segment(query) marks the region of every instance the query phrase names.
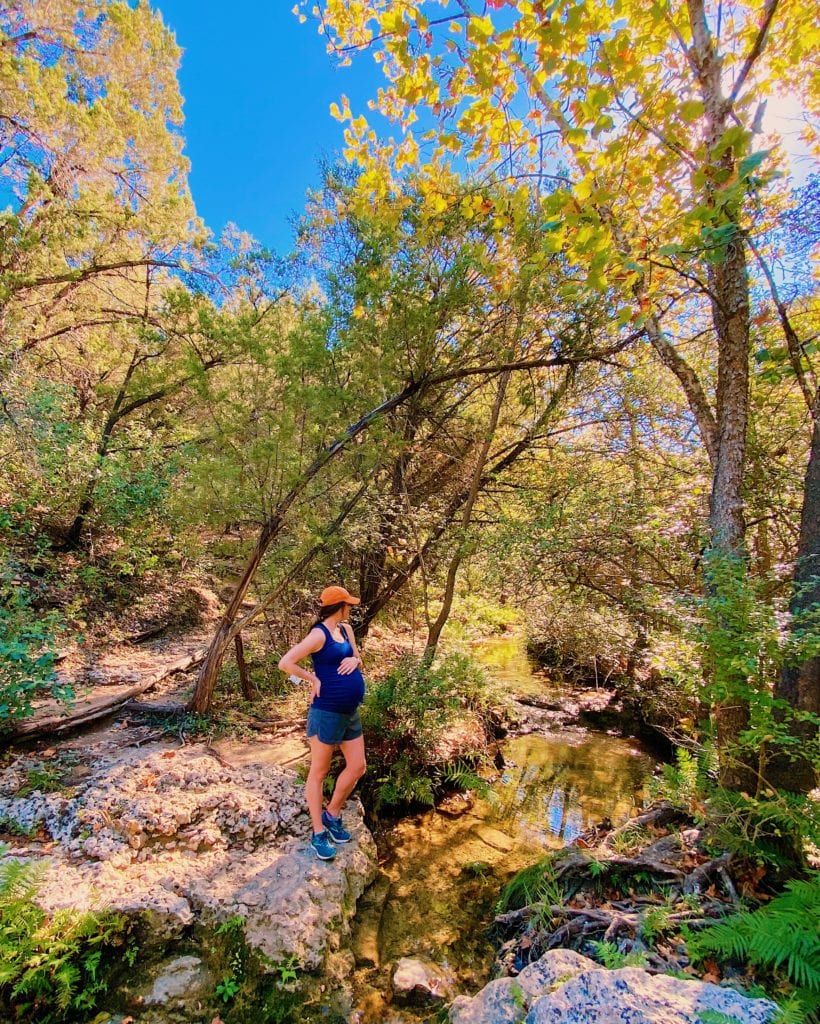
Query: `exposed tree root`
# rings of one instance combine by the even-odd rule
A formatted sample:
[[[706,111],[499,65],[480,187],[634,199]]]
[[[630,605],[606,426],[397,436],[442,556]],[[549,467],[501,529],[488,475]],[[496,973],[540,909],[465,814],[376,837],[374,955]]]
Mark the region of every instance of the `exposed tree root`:
[[[635,829],[656,829],[681,816],[669,802],[661,802],[603,837],[599,828],[597,845],[583,850],[570,847],[553,857],[547,879],[561,891],[563,902],[538,902],[495,916],[494,931],[505,940],[499,954],[500,967],[513,974],[548,950],[564,946],[598,958],[595,942],[606,943],[608,958],[637,954],[650,971],[689,969],[681,927],[698,931],[724,916],[739,899],[729,872],[732,853],[704,860],[701,830],[689,829],[682,834],[647,832],[642,850],[629,857],[615,852],[613,846]],[[633,889],[657,886],[658,893],[636,894]]]
[[[642,814],[630,819],[621,826],[613,830],[603,841],[602,845],[606,848],[612,848],[616,841],[621,837],[637,828],[644,828],[648,826],[662,827],[672,821],[679,814],[669,801],[659,801]]]

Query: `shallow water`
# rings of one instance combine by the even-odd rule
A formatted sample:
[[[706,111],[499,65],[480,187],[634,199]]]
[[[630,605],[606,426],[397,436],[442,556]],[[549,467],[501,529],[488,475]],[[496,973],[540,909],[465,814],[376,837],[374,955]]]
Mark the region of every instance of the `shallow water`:
[[[358,965],[354,980],[357,1012],[354,1019],[364,1024],[425,1020],[425,1013],[399,1010],[389,1005],[390,966],[400,957],[417,957],[438,963],[457,976],[460,991],[472,993],[487,981],[495,950],[487,933],[500,889],[512,874],[543,856],[547,850],[560,848],[605,816],[618,824],[640,806],[654,761],[637,742],[579,728],[566,728],[544,735],[535,733],[507,740],[501,747],[506,765],[492,777],[489,798],[476,800],[472,807],[455,820],[434,810],[398,822],[386,838],[386,858],[379,878],[357,914],[353,940]],[[559,698],[562,690],[532,669],[518,641],[506,639],[484,644],[476,653],[511,694]]]

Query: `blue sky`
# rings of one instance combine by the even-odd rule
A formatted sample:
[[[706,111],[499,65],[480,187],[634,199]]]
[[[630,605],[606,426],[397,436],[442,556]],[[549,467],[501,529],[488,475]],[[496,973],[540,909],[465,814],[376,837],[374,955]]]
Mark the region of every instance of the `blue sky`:
[[[184,51],[179,78],[184,99],[186,151],[192,165],[189,181],[198,213],[215,234],[230,220],[282,254],[288,250],[293,236],[288,218],[303,209],[305,190],[319,181],[318,163],[322,155],[341,151],[343,143],[342,126],[329,115],[329,104],[346,93],[354,111],[362,112],[381,82],[381,72],[369,56],[364,54],[348,68],[336,68],[313,21],[300,25],[287,0],[234,0],[229,6],[193,0],[153,0]]]

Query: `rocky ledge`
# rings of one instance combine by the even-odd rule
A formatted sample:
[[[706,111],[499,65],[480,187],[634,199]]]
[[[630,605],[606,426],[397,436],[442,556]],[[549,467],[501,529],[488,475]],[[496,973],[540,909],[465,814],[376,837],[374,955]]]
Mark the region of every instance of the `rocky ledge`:
[[[340,946],[359,897],[376,874],[376,850],[358,804],[351,802],[344,819],[354,836],[332,863],[319,862],[309,847],[310,823],[304,809],[303,793],[293,770],[258,764],[234,767],[213,756],[203,744],[180,749],[144,748],[94,760],[80,787],[68,793],[33,793],[18,797],[22,779],[14,764],[0,773],[0,818],[5,832],[32,837],[14,842],[2,855],[39,862],[43,867],[37,898],[46,911],[68,906],[79,910],[106,909],[140,915],[149,927],[148,939],[163,945],[180,936],[191,924],[210,926],[241,914],[248,943],[276,963],[292,957],[307,971],[319,970]]]
[[[720,1019],[733,1020],[747,1024],[766,1024],[774,1018],[778,1008],[768,1000],[747,998],[731,988],[693,980],[683,980],[667,975],[652,974],[640,968],[605,969],[593,961],[571,950],[552,950],[522,970],[518,976],[493,980],[474,997],[459,996],[452,1004],[449,1015],[450,1024],[701,1024]]]

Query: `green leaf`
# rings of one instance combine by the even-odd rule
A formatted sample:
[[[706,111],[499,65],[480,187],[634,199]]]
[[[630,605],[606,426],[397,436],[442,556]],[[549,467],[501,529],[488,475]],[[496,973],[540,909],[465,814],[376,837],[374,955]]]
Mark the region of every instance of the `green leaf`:
[[[738,166],[738,175],[742,178],[749,177],[767,158],[770,154],[772,150],[766,150],[753,153],[743,159]]]
[[[679,115],[681,119],[689,123],[693,122],[698,118],[704,114],[704,104],[698,100],[690,100],[681,104],[679,111]]]

